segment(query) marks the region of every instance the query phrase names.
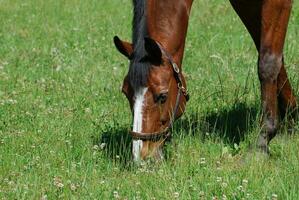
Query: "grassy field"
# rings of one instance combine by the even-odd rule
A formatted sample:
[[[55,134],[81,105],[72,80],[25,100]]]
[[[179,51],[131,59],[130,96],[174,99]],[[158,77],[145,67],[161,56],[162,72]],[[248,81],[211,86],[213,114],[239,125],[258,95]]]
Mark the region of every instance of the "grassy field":
[[[260,112],[260,94],[256,66],[257,54],[247,32],[227,1],[213,0],[206,1],[200,0],[195,1],[192,12],[185,52],[184,71],[188,78],[188,86],[191,96],[185,115],[175,123],[173,141],[166,146],[166,160],[158,164],[145,164],[138,167],[131,164],[130,141],[127,132],[131,125],[131,116],[127,101],[120,91],[122,81],[128,69],[128,62],[115,50],[112,39],[115,34],[129,41],[131,34],[131,0],[100,1],[92,0],[26,0],[0,0],[0,199],[177,199],[299,199],[299,134],[287,135],[284,126],[270,145],[272,154],[269,158],[251,159],[250,145],[254,143],[259,132]],[[299,94],[299,22],[299,2],[294,0],[294,8],[291,17],[285,50],[285,57],[288,72],[296,94]]]

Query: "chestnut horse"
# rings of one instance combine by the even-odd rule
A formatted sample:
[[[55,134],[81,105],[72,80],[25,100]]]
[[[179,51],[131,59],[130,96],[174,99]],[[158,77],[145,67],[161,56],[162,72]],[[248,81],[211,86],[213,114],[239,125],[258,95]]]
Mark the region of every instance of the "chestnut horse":
[[[158,159],[163,158],[162,149],[164,142],[170,135],[170,130],[175,119],[179,118],[184,111],[188,96],[186,84],[181,67],[190,12],[193,0],[133,0],[134,11],[132,44],[121,40],[115,35],[114,42],[117,49],[130,60],[129,71],[124,80],[122,90],[129,102],[133,116],[133,129],[131,133],[133,140],[133,157],[135,161],[151,157]],[[283,48],[292,4],[292,0],[230,0],[232,6],[244,24],[251,36],[259,53],[258,62],[258,74],[261,86],[261,95],[263,115],[261,126],[261,132],[257,141],[257,147],[263,152],[268,153],[268,144],[277,132],[279,117],[284,117],[289,109],[293,112],[298,104],[291,88],[284,65]]]

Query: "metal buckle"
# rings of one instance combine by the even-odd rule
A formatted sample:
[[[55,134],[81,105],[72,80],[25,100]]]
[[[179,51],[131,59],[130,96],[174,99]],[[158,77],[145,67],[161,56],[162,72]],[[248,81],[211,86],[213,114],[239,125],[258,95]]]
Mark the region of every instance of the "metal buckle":
[[[189,95],[188,90],[181,84],[183,83],[178,83],[177,85],[179,90],[181,90],[181,91],[185,97],[188,102],[189,99]]]
[[[183,88],[183,85],[181,89],[184,95],[184,96],[188,96],[188,91],[184,86]]]
[[[180,72],[179,68],[176,63],[172,63],[172,66],[175,72],[178,73]]]

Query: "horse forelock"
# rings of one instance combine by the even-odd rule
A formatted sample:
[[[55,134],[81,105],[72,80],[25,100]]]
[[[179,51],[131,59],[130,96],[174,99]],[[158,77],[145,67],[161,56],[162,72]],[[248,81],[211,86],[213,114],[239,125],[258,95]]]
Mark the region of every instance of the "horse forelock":
[[[147,7],[147,0],[133,0],[134,11],[133,22],[133,36],[132,34],[133,42],[133,57],[130,63],[129,72],[128,76],[130,81],[130,83],[134,90],[137,92],[138,88],[146,86],[149,72],[151,64],[148,62],[141,61],[142,58],[146,56],[146,51],[144,45],[144,38],[148,36],[147,19],[147,11],[146,13]]]

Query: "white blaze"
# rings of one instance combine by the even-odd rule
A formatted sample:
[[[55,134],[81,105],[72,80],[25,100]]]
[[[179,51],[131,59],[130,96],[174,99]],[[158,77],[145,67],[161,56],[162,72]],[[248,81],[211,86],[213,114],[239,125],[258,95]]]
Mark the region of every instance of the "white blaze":
[[[133,132],[141,132],[142,130],[142,122],[143,116],[142,109],[143,107],[145,94],[147,90],[147,88],[140,88],[139,90],[135,92],[134,114],[133,125]],[[142,140],[133,140],[133,157],[134,161],[140,161],[140,155],[143,143]]]

